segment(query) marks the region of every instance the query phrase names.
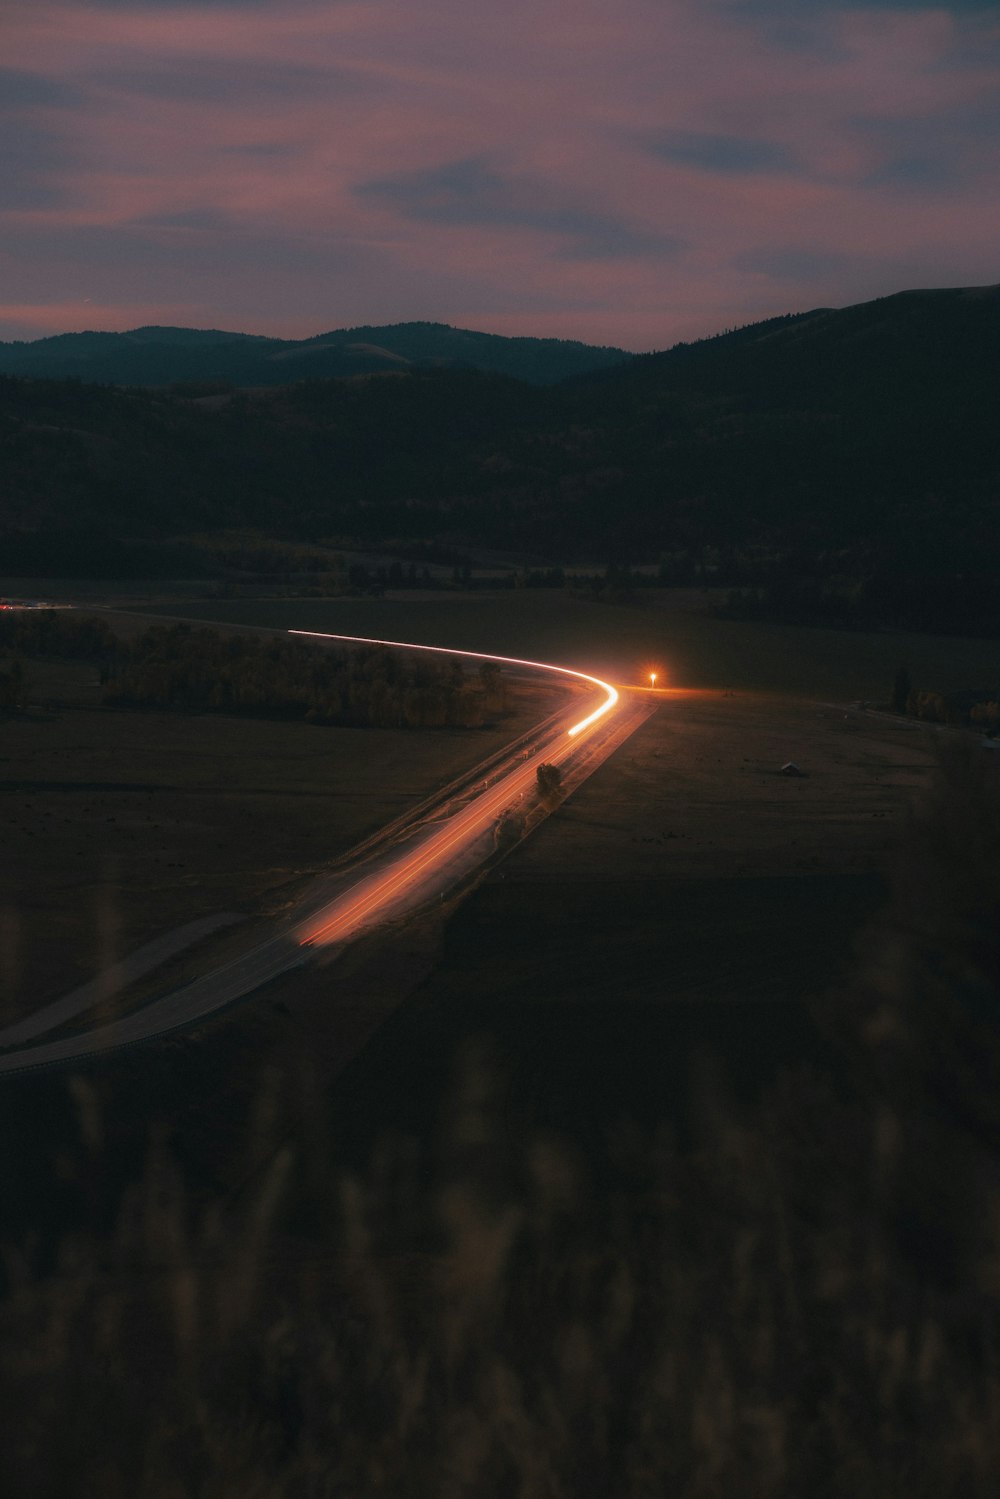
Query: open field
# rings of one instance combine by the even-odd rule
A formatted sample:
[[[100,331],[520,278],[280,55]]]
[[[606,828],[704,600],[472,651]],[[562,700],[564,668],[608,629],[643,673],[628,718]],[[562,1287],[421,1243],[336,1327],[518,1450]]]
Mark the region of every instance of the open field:
[[[465,902],[363,940],[335,962],[290,974],[186,1036],[97,1064],[123,1119],[168,1117],[196,1174],[232,1190],[245,1169],[247,1118],[264,1072],[289,1079],[310,1071],[327,1097],[341,1160],[362,1164],[387,1132],[430,1139],[470,1045],[484,1041],[506,1090],[505,1127],[513,1144],[549,1127],[599,1154],[608,1130],[622,1117],[683,1124],[704,1055],[721,1057],[735,1084],[754,1095],[782,1070],[830,1050],[811,1020],[807,1000],[830,989],[855,962],[855,943],[885,897],[885,879],[911,803],[933,765],[936,736],[911,723],[761,694],[691,692],[665,698],[659,712]],[[62,956],[95,950],[89,927],[102,894],[136,946],[162,889],[171,924],[206,910],[206,887],[222,910],[277,902],[308,861],[294,858],[296,846],[315,847],[316,821],[323,818],[320,856],[332,851],[331,808],[346,842],[362,834],[366,815],[381,820],[418,789],[389,758],[392,742],[431,742],[437,735],[385,736],[383,767],[394,764],[398,790],[392,801],[370,763],[363,771],[351,759],[352,733],[264,723],[198,720],[215,734],[189,761],[190,785],[170,793],[189,821],[187,849],[207,843],[203,830],[225,815],[230,846],[244,853],[245,867],[219,851],[198,882],[189,870],[167,878],[127,844],[121,863],[139,888],[123,898],[126,878],[84,893],[76,920],[64,915]],[[238,780],[221,800],[204,790],[211,769],[250,730],[258,780]],[[142,715],[114,715],[135,737],[135,766],[153,763]],[[367,790],[351,824],[342,808],[347,770]],[[155,715],[156,727],[182,736],[187,720]],[[294,750],[299,796],[281,789]],[[45,894],[53,910],[74,905],[66,889]],[[774,772],[791,757],[805,777],[787,780]],[[265,828],[278,840],[266,862],[260,845]]]
[[[253,1086],[260,1069],[276,1065],[286,1076],[307,1065],[328,1081],[339,1149],[361,1164],[384,1133],[431,1136],[469,1044],[485,1042],[508,1091],[508,1128],[516,1141],[551,1127],[595,1151],[618,1117],[683,1122],[703,1055],[722,1057],[736,1085],[754,1095],[782,1070],[830,1050],[813,1025],[808,1001],[832,989],[857,961],[856,944],[885,899],[886,881],[912,803],[928,780],[938,739],[913,723],[766,695],[695,692],[666,697],[658,714],[461,905],[361,942],[344,957],[280,980],[170,1049],[171,1086],[181,1088],[188,1067],[194,1091],[216,1098]],[[206,1099],[191,1096],[192,1124],[215,1156],[220,1144],[206,1117]],[[803,768],[801,780],[775,774],[789,757]],[[134,1058],[107,1064],[117,1072],[136,1070]]]
[[[8,1023],[94,975],[124,954],[180,924],[218,911],[258,915],[282,909],[315,871],[552,710],[554,694],[520,686],[512,696],[517,710],[494,729],[405,732],[341,728],[215,715],[115,711],[86,706],[97,695],[95,667],[32,660],[28,668],[34,697],[48,706],[4,718],[0,732],[0,801],[4,854],[0,877],[0,955],[6,976],[2,1022]]]
[[[502,595],[217,606],[214,613],[260,625],[293,624],[532,654],[595,669],[665,663],[655,644],[673,641],[672,676],[702,670],[725,685],[664,696],[659,714],[452,916],[439,954],[441,916],[426,929],[371,939],[345,960],[283,979],[191,1037],[176,1062],[197,1093],[217,1062],[231,1076],[235,1054],[250,1076],[265,1057],[308,1058],[331,1080],[348,1139],[364,1152],[385,1127],[424,1128],[447,1090],[448,1071],[470,1035],[493,1036],[522,1108],[598,1119],[591,1066],[618,1077],[606,1107],[655,1114],[665,1101],[659,1059],[685,1073],[698,1048],[721,1046],[753,1086],[818,1043],[802,1000],[825,989],[852,958],[852,942],[883,898],[885,870],[910,800],[926,778],[937,738],[914,723],[831,705],[870,696],[891,680],[902,646],[921,647],[929,678],[948,687],[988,671],[992,644],[733,624],[703,615],[701,594],[672,594],[669,607],[605,608],[554,595]],[[260,912],[281,908],[310,872],[518,730],[401,734],[169,714],[112,714],[68,706],[59,717],[26,716],[6,722],[3,746],[12,860],[4,869],[2,938],[24,1010],[85,979],[106,960],[186,920],[215,911]],[[745,674],[770,683],[816,677],[814,701],[748,688],[721,668],[742,662]],[[74,668],[52,667],[52,695],[72,699]],[[774,774],[790,758],[807,773],[801,780]],[[590,1080],[585,1089],[557,1081],[567,1068]],[[190,1101],[207,1133],[204,1099]],[[669,1096],[687,1090],[677,1074]]]
[[[313,871],[484,754],[542,707],[525,699],[523,717],[496,731],[400,734],[249,720],[87,710],[97,682],[92,668],[36,662],[29,667],[36,697],[53,708],[7,720],[0,749],[7,858],[0,880],[0,945],[14,982],[3,1019],[10,1020],[83,981],[109,961],[183,922],[219,911],[252,915],[281,909]],[[853,633],[716,620],[699,590],[671,590],[626,606],[595,605],[552,592],[446,593],[378,599],[159,603],[149,608],[225,623],[326,629],[536,656],[635,680],[653,666],[670,681],[712,689],[716,727],[685,725],[679,703],[668,703],[657,723],[670,723],[670,744],[651,752],[650,775],[621,779],[607,821],[642,824],[621,843],[606,847],[607,828],[580,829],[576,801],[559,819],[566,840],[554,859],[578,873],[594,864],[612,871],[611,885],[646,892],[654,882],[712,866],[718,878],[756,877],[746,851],[726,841],[751,827],[783,857],[789,910],[807,897],[796,881],[839,858],[838,876],[858,871],[853,829],[873,790],[843,779],[781,783],[781,810],[764,803],[754,766],[808,757],[813,708],[743,699],[746,693],[800,693],[821,702],[884,698],[902,660],[915,680],[946,689],[995,678],[996,643],[915,636]],[[737,769],[710,833],[689,833],[692,790],[704,768]],[[578,918],[603,931],[616,907],[613,897]],[[629,932],[644,902],[632,900],[623,941],[645,951],[649,933]],[[756,752],[738,743],[747,711],[757,725]],[[141,627],[142,614],[114,616],[126,632]],[[913,741],[912,728],[887,724],[879,731]],[[872,804],[871,826],[879,829],[885,809]],[[538,858],[535,844],[521,859]]]
[[[421,1134],[470,1040],[486,1039],[510,1090],[513,1132],[553,1127],[593,1149],[619,1117],[683,1119],[693,1074],[703,1053],[722,1057],[739,1085],[755,1093],[783,1066],[792,1066],[826,1047],[811,1021],[807,1001],[828,991],[856,961],[855,943],[885,898],[885,880],[913,798],[926,783],[936,754],[932,735],[909,723],[761,695],[678,694],[454,914],[436,970],[358,1057],[338,1084],[338,1116],[363,1157],[383,1128]],[[806,772],[800,780],[775,774],[789,758]]]

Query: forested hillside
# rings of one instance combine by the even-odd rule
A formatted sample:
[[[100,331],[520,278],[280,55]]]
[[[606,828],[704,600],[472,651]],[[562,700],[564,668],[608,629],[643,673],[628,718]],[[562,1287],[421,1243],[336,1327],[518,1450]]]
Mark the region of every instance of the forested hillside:
[[[854,615],[969,630],[1000,629],[996,582],[1000,569],[1000,288],[904,294],[855,308],[782,318],[546,389],[472,370],[405,370],[370,379],[305,381],[279,388],[198,395],[113,389],[74,382],[0,378],[0,462],[3,478],[3,572],[101,574],[183,571],[185,535],[245,526],[288,540],[388,549],[422,544],[519,550],[553,562],[660,563],[664,581],[710,580],[737,589],[733,609]]]

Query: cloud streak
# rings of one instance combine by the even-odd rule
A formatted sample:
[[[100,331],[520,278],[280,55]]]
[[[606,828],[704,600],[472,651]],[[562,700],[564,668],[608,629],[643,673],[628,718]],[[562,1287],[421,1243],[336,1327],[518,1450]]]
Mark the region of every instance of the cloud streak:
[[[419,223],[504,230],[533,230],[558,241],[552,253],[576,259],[621,259],[636,256],[672,257],[681,246],[677,238],[636,227],[623,218],[593,210],[584,197],[573,198],[557,182],[500,173],[481,159],[470,158],[359,184],[355,190],[360,200],[375,203],[392,213]]]
[[[130,4],[99,0],[30,5],[8,0],[0,118],[7,155],[0,183],[0,260],[8,303],[0,334],[86,325],[128,326],[129,309],[165,307],[203,324],[299,334],[342,324],[429,317],[507,332],[545,332],[651,348],[769,313],[852,301],[911,285],[995,280],[1000,12],[994,5],[761,0],[624,0],[614,10],[593,0],[511,0],[503,7],[470,7],[462,0],[292,0]]]

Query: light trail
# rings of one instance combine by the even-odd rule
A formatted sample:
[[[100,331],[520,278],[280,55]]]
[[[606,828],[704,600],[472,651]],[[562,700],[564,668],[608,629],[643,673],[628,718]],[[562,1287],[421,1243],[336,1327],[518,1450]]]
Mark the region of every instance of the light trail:
[[[326,944],[357,929],[365,919],[403,889],[411,887],[436,868],[442,868],[473,832],[486,827],[509,800],[512,790],[508,780],[500,788],[500,795],[492,795],[483,806],[483,798],[478,798],[475,806],[454,819],[424,847],[405,861],[402,867],[385,876],[375,876],[357,891],[351,892],[339,902],[341,909],[300,938],[301,945]],[[526,784],[535,766],[531,766],[528,773],[518,779]]]
[[[605,699],[596,710],[571,726],[557,747],[551,736],[554,715],[535,731],[536,743],[523,764],[522,746],[527,735],[503,752],[514,769],[502,771],[499,779],[391,867],[382,869],[316,910],[214,969],[108,1024],[97,1019],[81,1033],[58,1040],[21,1046],[0,1056],[0,1075],[41,1069],[137,1045],[192,1025],[304,963],[311,947],[345,941],[391,907],[401,914],[411,907],[434,874],[445,874],[447,884],[455,884],[454,867],[463,849],[475,853],[475,843],[534,786],[541,752],[552,756],[552,763],[574,762],[586,777],[647,718],[649,712],[625,714],[617,733],[597,736],[598,754],[580,754],[578,736],[602,719],[620,700],[615,687],[587,673],[553,664],[493,654],[313,631],[294,630],[287,633],[346,642],[428,652],[533,669],[577,679],[603,691]],[[496,756],[485,762],[492,774]]]
[[[619,694],[613,686],[589,674],[559,665],[474,651],[323,632],[292,629],[290,634],[357,644],[369,644],[392,648],[427,652],[531,668],[572,677],[589,683],[605,692],[605,701],[592,713],[568,729],[567,734],[571,739],[596,722],[612,709],[619,700]]]
[[[522,793],[534,779],[535,763],[504,777],[499,785],[477,798],[473,806],[451,818],[446,826],[389,873],[375,876],[337,901],[332,909],[299,928],[299,940],[302,946],[331,943],[358,929],[368,917],[405,889],[417,886],[435,869],[441,870],[462,846],[487,828],[493,819],[510,805],[512,795]],[[354,644],[365,644],[494,662],[558,674],[580,680],[600,689],[605,695],[598,708],[568,728],[566,737],[573,740],[600,720],[619,702],[619,692],[611,685],[587,673],[553,664],[487,653],[317,631],[291,630],[290,634]]]

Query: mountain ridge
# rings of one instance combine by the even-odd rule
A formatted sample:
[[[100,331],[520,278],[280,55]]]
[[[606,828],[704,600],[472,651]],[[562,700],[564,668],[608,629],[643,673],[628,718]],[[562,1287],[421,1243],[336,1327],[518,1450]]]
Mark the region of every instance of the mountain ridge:
[[[244,387],[286,384],[302,378],[333,378],[375,373],[404,364],[433,368],[470,367],[546,385],[590,370],[623,364],[635,356],[624,350],[572,340],[505,336],[420,320],[386,325],[362,325],[323,332],[296,341],[255,334],[149,325],[119,333],[92,331],[59,334],[32,341],[0,342],[0,372],[39,378],[79,378],[93,383],[159,387],[196,380],[219,381]]]
[[[948,628],[1000,630],[1000,288],[898,294],[869,304],[772,319],[545,387],[466,367],[391,363],[395,378],[353,380],[318,378],[252,388],[148,390],[0,375],[0,572],[56,576],[62,566],[104,577],[115,546],[120,569],[182,566],[148,545],[245,526],[288,541],[320,541],[355,550],[492,549],[551,560],[659,563],[665,582],[704,580],[780,595],[795,578],[897,623],[932,616]]]

